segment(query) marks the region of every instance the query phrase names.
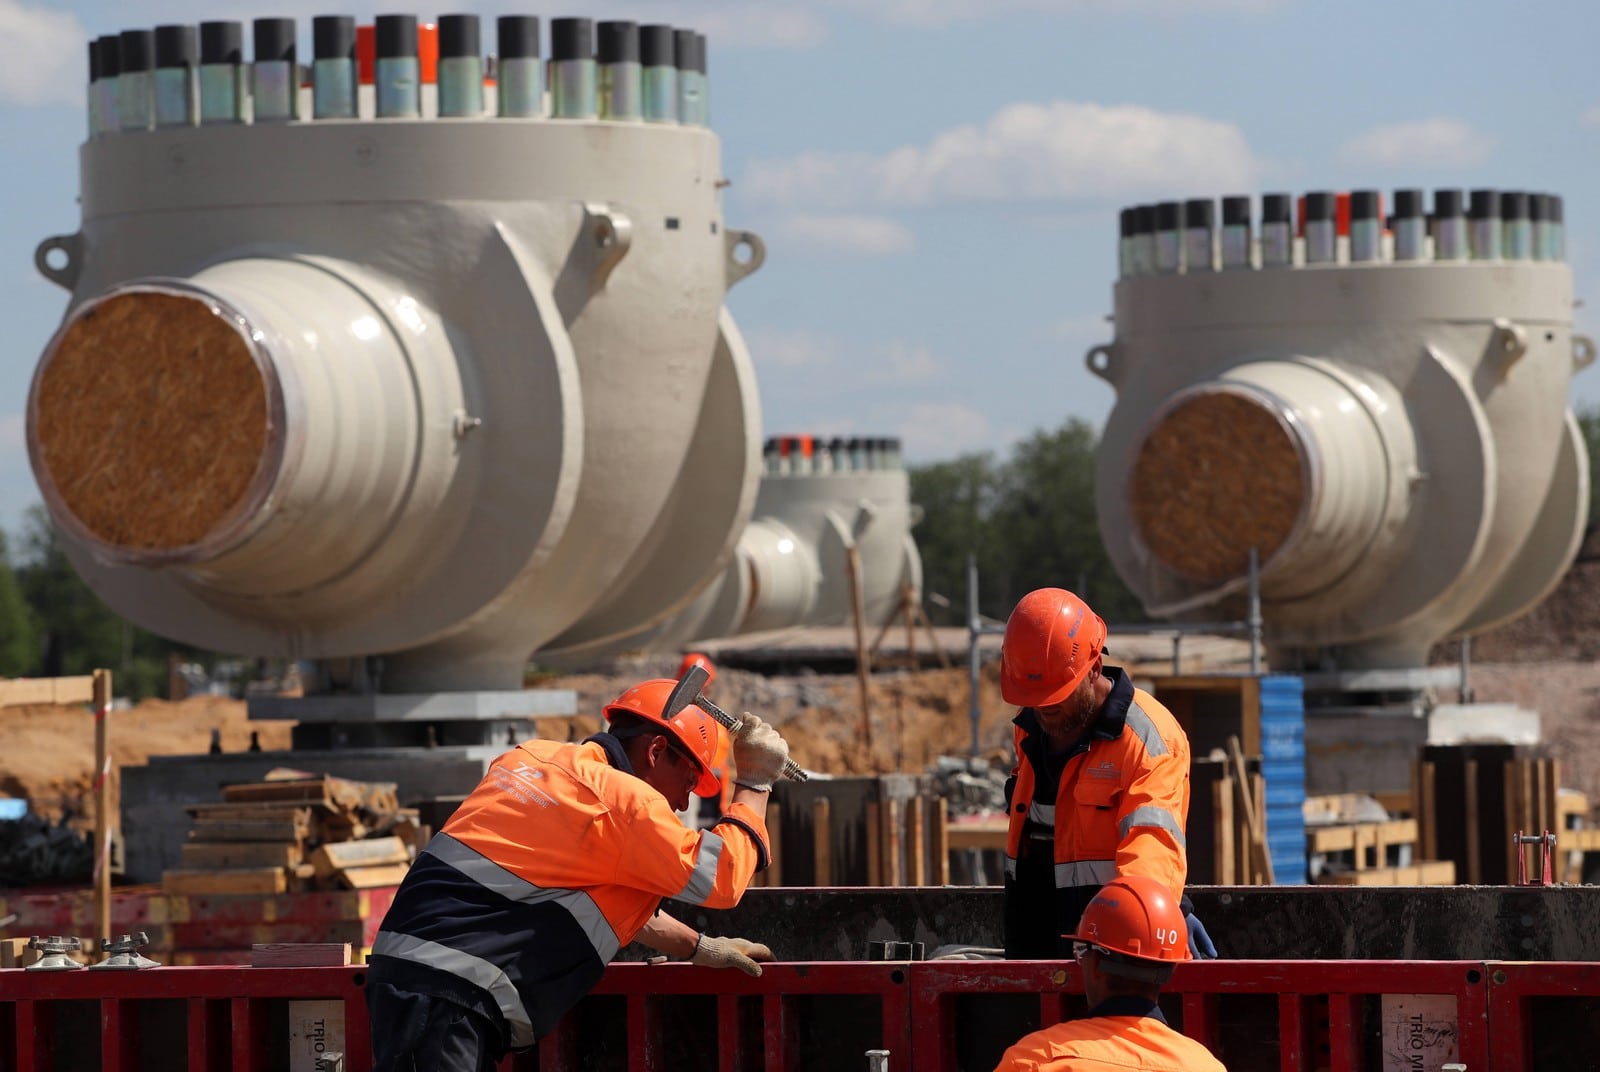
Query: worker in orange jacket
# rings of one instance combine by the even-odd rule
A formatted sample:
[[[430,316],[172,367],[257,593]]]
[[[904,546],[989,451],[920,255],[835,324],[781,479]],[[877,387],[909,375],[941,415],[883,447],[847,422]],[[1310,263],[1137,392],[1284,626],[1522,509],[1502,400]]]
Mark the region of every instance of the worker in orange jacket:
[[[1006,1051],[994,1072],[1130,1072],[1227,1072],[1204,1045],[1173,1030],[1166,1022],[1158,1003],[1161,989],[1170,979],[1176,963],[1189,959],[1187,930],[1181,906],[1162,881],[1145,876],[1128,876],[1107,882],[1091,900],[1070,939],[1090,1008],[1085,1018],[1064,1022],[1026,1036]]]
[[[1077,595],[1059,588],[1044,588],[1026,594],[1008,618],[1002,649],[1001,692],[1005,701],[1023,708],[1014,720],[1017,765],[1007,786],[1008,824],[1005,884],[1005,947],[1008,958],[1049,959],[1067,955],[1060,936],[1073,925],[1100,887],[1117,876],[1142,875],[1161,880],[1176,898],[1182,897],[1187,871],[1185,831],[1189,799],[1189,744],[1172,715],[1148,693],[1135,688],[1124,670],[1103,665],[1106,625]],[[1197,956],[1215,956],[1215,948],[1197,919],[1189,927]]]
[[[512,1048],[529,1047],[595,984],[621,947],[636,939],[653,949],[709,967],[734,967],[756,976],[772,951],[744,939],[707,936],[657,910],[663,897],[720,909],[734,906],[770,857],[765,815],[770,789],[788,757],[787,745],[774,729],[748,713],[732,743],[738,781],[731,805],[713,829],[691,831],[676,817],[694,794],[721,790],[709,766],[725,730],[697,705],[665,718],[665,704],[676,682],[660,678],[632,687],[604,709],[610,729],[579,743],[527,740],[495,760],[483,780],[420,854],[398,891],[373,945],[366,981],[376,1069],[487,1072]]]

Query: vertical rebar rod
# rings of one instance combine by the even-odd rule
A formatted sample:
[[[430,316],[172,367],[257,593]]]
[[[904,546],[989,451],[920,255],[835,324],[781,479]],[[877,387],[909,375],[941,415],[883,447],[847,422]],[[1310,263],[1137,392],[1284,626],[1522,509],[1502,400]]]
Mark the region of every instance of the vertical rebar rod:
[[[970,742],[969,755],[975,758],[979,753],[979,724],[980,718],[979,695],[980,663],[980,618],[978,608],[978,573],[975,554],[969,554],[967,561],[968,618],[969,640],[969,700]]]
[[[1249,589],[1248,622],[1250,641],[1250,674],[1256,675],[1260,674],[1260,655],[1262,643],[1262,624],[1259,578],[1259,562],[1257,549],[1253,546],[1249,552]]]

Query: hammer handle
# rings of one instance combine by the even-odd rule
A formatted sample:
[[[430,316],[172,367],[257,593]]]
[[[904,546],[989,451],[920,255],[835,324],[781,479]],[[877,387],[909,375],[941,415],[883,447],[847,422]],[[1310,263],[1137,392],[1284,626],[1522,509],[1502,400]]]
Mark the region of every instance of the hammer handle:
[[[720,723],[731,732],[737,732],[742,724],[702,694],[696,699],[695,703],[710,714]],[[783,771],[783,776],[795,781],[808,781],[808,774],[791,759],[786,759]]]

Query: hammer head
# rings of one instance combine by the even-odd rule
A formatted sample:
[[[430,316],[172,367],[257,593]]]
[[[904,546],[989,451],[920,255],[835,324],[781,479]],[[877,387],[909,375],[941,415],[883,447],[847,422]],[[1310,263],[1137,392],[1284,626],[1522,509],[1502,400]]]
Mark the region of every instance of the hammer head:
[[[668,696],[662,714],[662,718],[669,721],[686,707],[698,703],[702,696],[703,689],[709,678],[708,672],[703,665],[695,664],[687,668]]]

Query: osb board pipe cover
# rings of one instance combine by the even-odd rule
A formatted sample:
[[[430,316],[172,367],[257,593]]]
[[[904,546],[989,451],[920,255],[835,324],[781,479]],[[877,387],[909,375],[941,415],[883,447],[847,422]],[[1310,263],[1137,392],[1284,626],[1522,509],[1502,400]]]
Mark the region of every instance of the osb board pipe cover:
[[[1254,547],[1264,564],[1289,538],[1306,509],[1308,489],[1302,448],[1274,411],[1255,399],[1233,392],[1205,392],[1181,402],[1156,424],[1140,448],[1129,480],[1129,502],[1140,536],[1153,555],[1174,571],[1205,583],[1229,580],[1247,572],[1250,548]]]
[[[247,510],[254,490],[271,464],[269,385],[249,342],[221,310],[199,297],[161,289],[127,288],[80,307],[53,339],[37,372],[30,402],[28,436],[34,471],[57,516],[75,522],[82,536],[118,558],[179,551],[232,526]]]

